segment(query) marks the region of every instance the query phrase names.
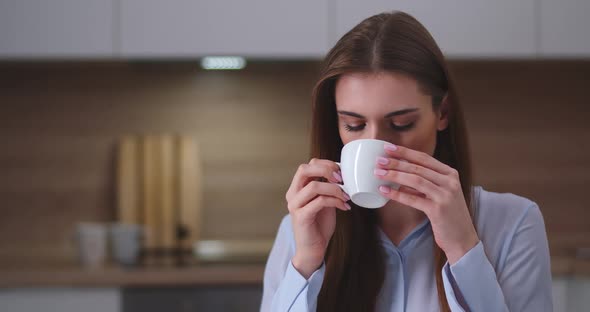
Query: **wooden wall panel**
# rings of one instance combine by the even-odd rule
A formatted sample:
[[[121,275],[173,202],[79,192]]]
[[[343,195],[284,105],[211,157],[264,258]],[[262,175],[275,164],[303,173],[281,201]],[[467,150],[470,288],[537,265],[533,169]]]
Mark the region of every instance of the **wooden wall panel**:
[[[590,62],[553,62],[485,62],[452,64],[465,108],[469,129],[477,182],[492,190],[519,194],[532,199],[538,203],[544,215],[551,245],[557,253],[559,248],[590,247],[590,207],[585,195],[590,184],[590,111],[587,80],[590,74]]]
[[[0,264],[45,262],[58,263],[72,261],[74,253],[71,237],[77,221],[111,221],[115,219],[115,171],[116,143],[121,136],[128,134],[182,133],[194,136],[200,145],[204,179],[203,238],[267,238],[275,235],[279,220],[286,212],[284,194],[299,163],[307,161],[311,89],[317,77],[317,64],[309,62],[255,63],[239,72],[206,72],[198,70],[196,63],[0,63]],[[576,246],[589,244],[585,237],[590,237],[590,213],[585,195],[590,179],[590,130],[586,77],[590,77],[590,62],[456,62],[452,64],[468,121],[477,182],[490,190],[513,192],[531,198],[540,204],[552,241]],[[574,243],[568,243],[568,237],[575,237]]]

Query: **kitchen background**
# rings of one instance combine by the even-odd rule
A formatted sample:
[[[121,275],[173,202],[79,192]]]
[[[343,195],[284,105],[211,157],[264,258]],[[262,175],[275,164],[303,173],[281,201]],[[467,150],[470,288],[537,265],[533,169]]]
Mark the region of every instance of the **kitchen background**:
[[[255,1],[59,0],[1,0],[0,7],[0,197],[3,206],[0,221],[0,311],[256,311],[260,303],[264,262],[281,218],[287,213],[284,195],[298,164],[308,161],[311,95],[322,57],[342,34],[366,17],[379,12],[396,9],[410,12],[426,25],[448,57],[466,113],[477,183],[492,191],[515,193],[536,200],[544,215],[551,249],[555,311],[581,311],[590,304],[590,214],[585,194],[590,181],[590,112],[587,93],[590,68],[589,2],[540,0],[512,1],[380,1],[310,0],[294,2],[262,0]],[[123,137],[181,135],[193,143],[195,193],[190,204],[193,235],[184,255],[185,265],[179,266],[147,255],[135,267],[120,267],[111,255],[103,266],[89,268],[80,264],[75,233],[81,222],[111,224],[122,221],[126,193],[121,184],[141,189],[150,174],[121,178]],[[226,65],[245,65],[244,69],[208,70],[202,61],[209,56],[240,56],[225,61]],[[140,211],[150,201],[140,189],[131,206],[142,224],[148,214]],[[133,168],[147,171],[147,156],[137,152]],[[184,196],[170,195],[170,209],[176,217]],[[181,182],[166,186],[174,194],[178,194]],[[163,175],[152,180],[159,184]]]

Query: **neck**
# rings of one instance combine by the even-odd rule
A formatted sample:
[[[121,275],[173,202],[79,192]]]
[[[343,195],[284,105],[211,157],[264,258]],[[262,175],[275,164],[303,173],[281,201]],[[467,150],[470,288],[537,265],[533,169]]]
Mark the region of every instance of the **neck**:
[[[426,216],[423,212],[412,207],[404,205],[394,201],[389,201],[386,205],[378,210],[377,213],[379,219],[378,223],[383,231],[396,246],[419,224],[425,220]]]

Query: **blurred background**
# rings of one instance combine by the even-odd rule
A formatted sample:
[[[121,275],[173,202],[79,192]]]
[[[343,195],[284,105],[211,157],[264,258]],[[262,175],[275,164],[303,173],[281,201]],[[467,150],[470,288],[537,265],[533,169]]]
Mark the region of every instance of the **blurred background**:
[[[257,311],[261,300],[263,268],[280,221],[287,212],[284,196],[298,165],[308,161],[312,87],[317,79],[321,59],[342,35],[365,18],[384,11],[403,10],[417,17],[430,31],[449,60],[465,108],[477,184],[491,191],[515,193],[537,201],[544,215],[551,249],[555,311],[583,311],[590,303],[590,215],[586,194],[590,179],[590,111],[588,103],[590,68],[590,2],[579,0],[413,1],[353,0],[253,1],[221,0],[0,0],[0,311]]]

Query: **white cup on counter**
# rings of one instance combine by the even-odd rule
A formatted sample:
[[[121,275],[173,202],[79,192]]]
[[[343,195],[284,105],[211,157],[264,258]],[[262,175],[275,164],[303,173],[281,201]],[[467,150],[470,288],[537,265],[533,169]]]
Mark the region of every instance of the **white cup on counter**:
[[[126,266],[132,266],[137,264],[140,250],[143,233],[142,226],[135,224],[115,223],[110,226],[110,233],[112,252],[113,258],[120,264]]]
[[[77,224],[75,238],[78,249],[78,255],[80,262],[85,268],[92,269],[100,268],[105,264],[107,256],[107,227],[103,224],[97,223],[83,222]]]

